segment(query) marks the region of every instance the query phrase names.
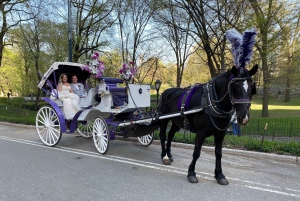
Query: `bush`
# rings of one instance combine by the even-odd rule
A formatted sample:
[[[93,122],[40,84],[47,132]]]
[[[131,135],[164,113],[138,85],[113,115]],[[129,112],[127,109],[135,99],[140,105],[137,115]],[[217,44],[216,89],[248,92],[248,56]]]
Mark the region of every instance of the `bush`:
[[[0,104],[3,105],[8,105],[9,103],[9,99],[5,97],[0,97]]]

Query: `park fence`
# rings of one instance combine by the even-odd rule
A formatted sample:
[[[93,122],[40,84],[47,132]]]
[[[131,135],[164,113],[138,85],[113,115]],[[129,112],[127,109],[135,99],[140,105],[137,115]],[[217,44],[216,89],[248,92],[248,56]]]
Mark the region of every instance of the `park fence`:
[[[242,126],[241,129],[242,136],[245,136],[253,138],[257,138],[261,139],[264,138],[264,140],[272,141],[293,142],[299,142],[300,140],[300,118],[252,118],[246,126]]]

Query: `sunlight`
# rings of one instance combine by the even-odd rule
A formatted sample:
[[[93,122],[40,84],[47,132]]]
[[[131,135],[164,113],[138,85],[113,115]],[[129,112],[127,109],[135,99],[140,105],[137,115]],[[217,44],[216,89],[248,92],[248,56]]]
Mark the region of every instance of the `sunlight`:
[[[269,105],[268,108],[270,110],[300,110],[300,106],[291,106],[275,105]],[[251,109],[254,110],[262,110],[262,104],[251,104]]]

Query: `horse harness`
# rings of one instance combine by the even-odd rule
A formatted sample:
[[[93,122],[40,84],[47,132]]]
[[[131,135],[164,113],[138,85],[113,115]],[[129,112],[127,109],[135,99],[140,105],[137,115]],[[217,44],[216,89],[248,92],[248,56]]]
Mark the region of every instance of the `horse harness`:
[[[252,78],[232,78],[228,84],[228,90],[222,98],[218,100],[218,97],[216,93],[216,88],[215,84],[216,78],[213,79],[204,85],[196,84],[186,89],[179,100],[178,107],[180,104],[180,113],[183,120],[184,128],[184,132],[185,132],[188,122],[185,114],[184,116],[185,109],[189,109],[189,102],[193,94],[201,87],[202,87],[203,94],[201,96],[201,106],[204,110],[204,112],[210,116],[211,121],[216,128],[221,131],[228,129],[235,120],[235,118],[231,118],[229,124],[224,128],[219,128],[214,122],[212,117],[223,118],[230,118],[235,113],[235,109],[234,105],[239,104],[251,104],[251,100],[245,98],[241,99],[235,99],[233,96],[232,87],[233,83],[239,81],[244,81]],[[229,111],[225,111],[221,109],[220,103],[228,94],[233,108]],[[252,92],[253,94],[256,92]]]

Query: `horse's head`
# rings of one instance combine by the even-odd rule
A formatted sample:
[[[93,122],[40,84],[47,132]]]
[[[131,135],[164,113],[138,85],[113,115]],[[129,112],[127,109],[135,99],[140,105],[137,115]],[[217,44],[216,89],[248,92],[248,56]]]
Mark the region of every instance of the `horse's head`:
[[[243,67],[238,68],[234,67],[232,67],[232,73],[233,77],[229,83],[229,92],[231,100],[232,103],[236,110],[236,114],[238,123],[242,125],[246,125],[248,122],[250,117],[249,113],[249,109],[251,105],[251,103],[252,95],[256,94],[256,88],[255,84],[252,80],[252,75],[253,75],[257,72],[258,66],[259,65],[255,65],[250,71]]]

